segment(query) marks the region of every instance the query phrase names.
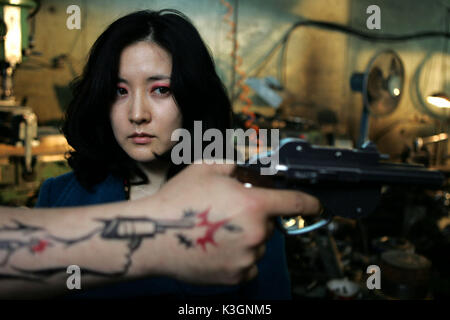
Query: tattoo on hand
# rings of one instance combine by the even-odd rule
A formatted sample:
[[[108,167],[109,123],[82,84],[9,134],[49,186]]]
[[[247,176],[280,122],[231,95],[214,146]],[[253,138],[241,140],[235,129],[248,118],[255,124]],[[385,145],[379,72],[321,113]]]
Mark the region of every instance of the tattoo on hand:
[[[173,220],[168,220],[145,218],[118,217],[113,219],[105,219],[97,220],[104,225],[96,228],[87,234],[77,238],[67,238],[56,237],[43,228],[24,224],[17,220],[13,221],[15,225],[0,228],[0,279],[17,279],[39,281],[58,273],[66,273],[66,267],[36,270],[25,270],[23,266],[10,265],[9,261],[14,254],[25,249],[27,253],[33,255],[42,253],[58,244],[62,244],[67,248],[86,241],[97,235],[106,240],[119,240],[128,242],[127,262],[120,272],[109,273],[98,270],[89,270],[83,269],[83,273],[102,276],[122,276],[127,273],[132,263],[131,257],[134,251],[138,249],[144,239],[149,239],[170,229],[180,229],[175,235],[181,245],[188,249],[200,245],[205,252],[207,243],[218,246],[213,237],[220,228],[230,232],[238,232],[243,231],[240,227],[229,223],[228,219],[213,222],[209,220],[210,207],[199,213],[189,210],[185,211],[181,219]],[[191,239],[181,231],[201,227],[204,231],[204,235],[195,239]]]

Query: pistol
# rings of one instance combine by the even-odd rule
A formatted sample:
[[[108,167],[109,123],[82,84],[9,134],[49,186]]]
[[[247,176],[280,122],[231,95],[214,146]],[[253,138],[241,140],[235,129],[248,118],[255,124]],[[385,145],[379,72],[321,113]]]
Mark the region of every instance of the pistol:
[[[419,164],[408,164],[389,162],[389,155],[379,153],[375,144],[368,141],[359,149],[350,149],[311,145],[305,140],[293,138],[287,138],[280,141],[279,147],[274,150],[261,154],[256,155],[237,167],[235,174],[240,181],[257,186],[284,189],[298,190],[312,195],[318,198],[323,208],[320,221],[309,226],[300,228],[288,225],[286,219],[280,218],[279,222],[283,231],[291,235],[302,234],[324,226],[330,222],[334,216],[357,218],[367,216],[375,210],[381,198],[382,186],[400,186],[427,189],[439,189],[443,187],[445,180],[443,173],[437,170],[428,169]],[[261,169],[270,167],[272,175],[261,175]]]

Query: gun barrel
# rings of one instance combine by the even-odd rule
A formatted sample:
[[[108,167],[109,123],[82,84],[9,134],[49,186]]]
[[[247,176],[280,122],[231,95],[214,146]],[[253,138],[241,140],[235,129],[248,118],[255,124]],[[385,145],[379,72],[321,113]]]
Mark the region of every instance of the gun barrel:
[[[291,165],[285,172],[279,172],[279,175],[283,176],[290,180],[292,179],[301,182],[311,184],[327,183],[328,184],[351,184],[388,185],[411,186],[420,186],[426,188],[439,188],[443,186],[445,180],[444,176],[440,171],[434,170],[430,170],[420,166],[391,163],[381,163],[376,166],[368,166],[362,165],[358,167],[352,166],[341,166],[323,165],[319,164]]]
[[[444,186],[445,176],[441,171],[428,169],[421,165],[397,163],[384,161],[385,157],[379,153],[373,144],[368,144],[362,149],[341,149],[337,148],[312,146],[307,142],[297,139],[287,139],[281,143],[278,149],[258,158],[253,158],[245,164],[237,168],[235,175],[241,181],[260,186],[265,186],[283,189],[294,189],[311,194],[319,199],[324,207],[326,216],[341,216],[351,218],[362,217],[374,211],[380,200],[383,185],[420,187],[426,189],[438,189]],[[275,169],[275,175],[260,175],[261,169],[268,166]],[[265,161],[257,161],[261,158]]]
[[[365,174],[364,179],[386,185],[393,185],[412,186],[416,185],[421,187],[438,188],[442,187],[445,181],[443,173],[437,170],[430,170],[423,167],[392,163],[380,163],[379,167],[371,169],[367,169]]]

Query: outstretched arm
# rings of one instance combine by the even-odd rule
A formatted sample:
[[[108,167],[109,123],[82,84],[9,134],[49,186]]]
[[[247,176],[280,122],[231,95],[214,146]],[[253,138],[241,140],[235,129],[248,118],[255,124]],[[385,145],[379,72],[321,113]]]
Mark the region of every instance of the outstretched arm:
[[[291,214],[295,213],[312,214],[318,212],[319,206],[317,199],[303,193],[253,188],[249,189],[230,176],[235,166],[194,164],[172,179],[154,196],[134,201],[78,208],[50,209],[28,209],[0,208],[0,297],[39,297],[67,292],[66,280],[70,275],[65,272],[70,264],[79,266],[82,273],[82,288],[139,277],[163,275],[198,284],[233,284],[253,278],[257,275],[256,261],[264,254],[264,243],[272,226],[269,218],[276,214]]]

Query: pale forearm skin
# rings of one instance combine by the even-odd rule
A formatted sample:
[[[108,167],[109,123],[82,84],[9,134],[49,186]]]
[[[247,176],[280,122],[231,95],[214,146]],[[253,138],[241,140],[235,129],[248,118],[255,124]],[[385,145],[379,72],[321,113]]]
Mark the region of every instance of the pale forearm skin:
[[[265,242],[273,225],[271,220],[274,215],[315,214],[319,212],[320,204],[315,198],[300,192],[254,188],[247,188],[230,176],[236,166],[230,165],[202,165],[191,165],[174,177],[153,196],[137,200],[105,205],[71,208],[45,209],[21,209],[0,207],[0,297],[5,298],[19,297],[36,298],[67,292],[67,266],[78,265],[82,272],[82,288],[146,276],[166,276],[186,282],[202,285],[220,284],[232,285],[255,278],[258,273],[256,262],[261,259],[265,251]]]
[[[45,294],[55,294],[68,292],[66,281],[69,275],[65,272],[68,266],[75,265],[80,267],[83,275],[82,284],[84,288],[112,281],[117,281],[161,273],[155,264],[159,259],[158,252],[164,252],[164,237],[173,237],[169,232],[156,234],[153,238],[141,238],[140,244],[131,236],[124,238],[105,237],[106,221],[115,221],[119,218],[127,218],[137,226],[150,217],[159,218],[153,205],[152,201],[146,201],[146,215],[140,214],[139,201],[110,205],[79,208],[47,209],[32,210],[11,208],[0,208],[0,297],[27,297]],[[147,255],[144,259],[134,259],[133,254],[142,248],[144,242],[154,242],[158,242],[151,255]],[[152,243],[144,245],[152,247]]]

